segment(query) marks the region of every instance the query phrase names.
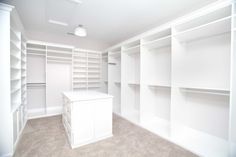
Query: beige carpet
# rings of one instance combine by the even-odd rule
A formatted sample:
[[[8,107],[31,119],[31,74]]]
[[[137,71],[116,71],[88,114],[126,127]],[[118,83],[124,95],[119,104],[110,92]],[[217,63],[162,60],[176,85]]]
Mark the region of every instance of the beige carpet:
[[[184,149],[161,138],[160,137],[132,124],[125,120],[119,117],[115,116],[113,118],[113,137],[93,144],[91,144],[72,150],[69,146],[65,133],[61,120],[61,116],[53,116],[55,117],[43,118],[39,119],[29,120],[23,132],[22,138],[19,142],[18,147],[15,153],[14,157],[195,157],[197,156],[188,151],[184,150]]]

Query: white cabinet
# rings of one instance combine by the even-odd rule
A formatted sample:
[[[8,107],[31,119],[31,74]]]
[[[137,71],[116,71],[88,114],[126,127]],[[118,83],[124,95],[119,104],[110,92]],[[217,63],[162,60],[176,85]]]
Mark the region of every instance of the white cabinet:
[[[112,136],[112,96],[103,93],[91,91],[82,91],[78,92],[63,92],[63,113],[62,120],[72,148],[78,147],[83,145],[97,141]]]

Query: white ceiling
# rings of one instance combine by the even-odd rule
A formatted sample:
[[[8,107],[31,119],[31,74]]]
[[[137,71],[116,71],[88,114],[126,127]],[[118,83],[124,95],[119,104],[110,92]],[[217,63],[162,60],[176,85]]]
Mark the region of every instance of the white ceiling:
[[[217,0],[82,0],[83,4],[77,4],[67,0],[5,0],[4,2],[15,5],[29,38],[36,40],[41,40],[51,42],[56,42],[78,46],[82,48],[95,49],[102,50],[117,43],[154,27],[162,24],[172,19],[176,18]],[[71,36],[67,35],[66,33],[73,30],[78,24],[82,24],[87,28],[88,36],[84,38]],[[49,19],[67,23],[69,26],[62,26],[48,23]]]

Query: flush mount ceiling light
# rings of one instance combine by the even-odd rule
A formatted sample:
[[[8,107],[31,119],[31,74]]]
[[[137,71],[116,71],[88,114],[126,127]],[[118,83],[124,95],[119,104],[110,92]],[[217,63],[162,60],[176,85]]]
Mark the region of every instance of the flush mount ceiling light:
[[[67,34],[76,36],[83,37],[87,36],[87,32],[85,28],[84,29],[83,25],[78,25],[74,30],[73,34],[72,32],[68,32]]]
[[[84,25],[79,25],[79,26],[75,28],[74,33],[75,35],[83,37],[87,35],[87,31],[86,30],[83,26]]]

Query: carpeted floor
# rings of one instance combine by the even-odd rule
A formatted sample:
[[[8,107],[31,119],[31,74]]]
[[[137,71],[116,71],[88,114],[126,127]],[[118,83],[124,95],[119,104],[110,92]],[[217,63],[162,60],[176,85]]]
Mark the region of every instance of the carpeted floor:
[[[114,115],[113,120],[113,137],[96,143],[91,144],[78,148],[72,150],[69,145],[67,140],[63,126],[61,120],[61,116],[55,116],[53,117],[29,120],[23,132],[22,138],[19,142],[18,147],[15,153],[14,157],[197,157],[193,154],[191,152],[187,151],[180,147],[167,141],[152,133],[134,125],[131,123],[119,117]]]

